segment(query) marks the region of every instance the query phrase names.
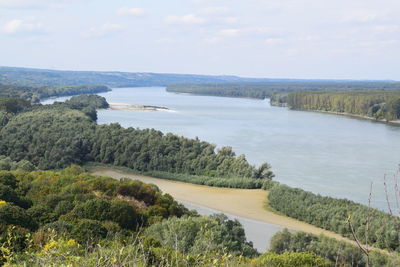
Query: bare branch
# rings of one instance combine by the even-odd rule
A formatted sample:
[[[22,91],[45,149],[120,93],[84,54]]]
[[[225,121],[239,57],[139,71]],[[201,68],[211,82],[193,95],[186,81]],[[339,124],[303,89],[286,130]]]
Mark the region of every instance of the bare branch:
[[[393,217],[393,214],[390,203],[389,198],[389,196],[387,188],[387,176],[385,173],[384,178],[384,185],[385,195],[389,211],[389,212]]]

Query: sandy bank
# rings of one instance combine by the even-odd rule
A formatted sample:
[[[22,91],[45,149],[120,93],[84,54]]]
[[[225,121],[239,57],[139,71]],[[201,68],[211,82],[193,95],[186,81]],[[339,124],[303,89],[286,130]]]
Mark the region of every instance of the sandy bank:
[[[292,230],[303,231],[318,235],[322,233],[330,237],[341,240],[351,241],[339,235],[291,218],[277,214],[267,209],[266,204],[266,191],[261,190],[221,188],[204,186],[149,177],[128,173],[113,169],[104,167],[95,167],[90,170],[93,174],[109,176],[115,178],[120,178],[124,177],[139,180],[148,183],[156,184],[162,191],[171,195],[178,201],[189,203],[249,219],[268,223],[288,228]]]
[[[112,110],[122,110],[126,111],[143,112],[157,111],[170,112],[177,112],[164,107],[151,106],[141,105],[136,104],[118,103],[109,103],[109,109]]]

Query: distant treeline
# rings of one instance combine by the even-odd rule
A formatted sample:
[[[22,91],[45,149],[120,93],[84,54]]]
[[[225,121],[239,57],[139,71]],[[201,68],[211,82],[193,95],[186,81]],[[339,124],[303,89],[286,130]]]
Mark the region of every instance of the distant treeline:
[[[53,86],[76,85],[88,85],[99,84],[114,87],[127,87],[150,86],[166,86],[175,83],[192,83],[215,82],[257,81],[264,81],[269,79],[261,79],[243,78],[235,76],[216,76],[204,75],[182,74],[143,73],[138,72],[134,73],[126,72],[102,71],[66,71],[42,69],[21,68],[11,67],[0,67],[0,83],[11,84],[33,85],[38,86]]]
[[[99,85],[75,85],[53,86],[32,86],[28,85],[6,84],[0,84],[0,97],[6,97],[23,98],[28,99],[33,102],[37,102],[41,99],[58,96],[72,95],[85,94],[91,94],[110,91],[111,90],[107,86]]]
[[[200,95],[235,97],[245,97],[262,99],[267,98],[275,98],[271,100],[279,100],[277,96],[287,93],[301,91],[337,91],[360,90],[393,90],[400,89],[400,82],[393,82],[389,81],[385,82],[371,81],[330,81],[306,80],[302,81],[298,80],[284,80],[280,81],[256,82],[212,83],[201,83],[179,84],[175,84],[167,86],[167,91],[179,93],[188,93]]]
[[[64,103],[56,103],[52,105],[34,105],[26,107],[29,102],[22,101],[23,105],[14,99],[16,107],[0,113],[0,121],[4,122],[0,126],[0,154],[10,157],[14,161],[27,160],[40,169],[54,169],[61,168],[74,164],[80,164],[91,161],[127,167],[140,172],[156,171],[183,174],[197,175],[212,178],[217,185],[215,178],[226,179],[239,178],[270,179],[274,176],[270,170],[270,166],[266,163],[257,168],[249,164],[244,156],[236,156],[230,147],[223,147],[217,150],[214,145],[195,139],[190,139],[150,129],[141,130],[133,128],[123,128],[119,124],[101,125],[96,125],[96,108],[106,108],[106,100],[99,96],[78,96]],[[250,188],[261,187],[261,182],[248,185]]]
[[[351,230],[349,226],[349,221],[351,222],[359,239],[365,242],[367,235],[369,244],[379,248],[400,252],[400,219],[390,215],[382,211],[365,206],[346,199],[340,199],[318,195],[296,188],[292,188],[284,185],[276,184],[274,181],[274,185],[269,189],[268,200],[270,206],[276,210],[288,216],[340,234],[346,237],[352,238]]]
[[[288,106],[294,109],[313,110],[317,110],[352,114],[366,116],[378,119],[383,119],[390,120],[400,118],[400,90],[394,90],[366,91],[329,92],[294,92],[287,95],[286,99]]]

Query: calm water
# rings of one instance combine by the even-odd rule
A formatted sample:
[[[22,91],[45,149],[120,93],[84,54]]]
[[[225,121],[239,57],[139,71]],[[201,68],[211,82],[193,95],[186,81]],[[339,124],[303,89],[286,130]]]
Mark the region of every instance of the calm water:
[[[197,96],[168,93],[162,87],[152,87],[148,88],[123,88],[100,94],[106,98],[108,102],[118,102],[162,106],[177,111],[176,113],[158,111],[152,112],[141,112],[100,110],[98,114],[100,124],[118,122],[124,127],[153,128],[166,132],[170,132],[188,137],[197,137],[220,146],[232,146],[238,154],[245,154],[250,163],[259,164],[265,161],[271,163],[276,176],[276,180],[289,185],[325,195],[350,199],[362,203],[367,203],[371,180],[374,184],[372,205],[382,209],[386,209],[383,185],[383,175],[394,173],[400,162],[400,127],[391,126],[366,120],[360,120],[342,116],[290,110],[286,108],[273,107],[265,100]]]

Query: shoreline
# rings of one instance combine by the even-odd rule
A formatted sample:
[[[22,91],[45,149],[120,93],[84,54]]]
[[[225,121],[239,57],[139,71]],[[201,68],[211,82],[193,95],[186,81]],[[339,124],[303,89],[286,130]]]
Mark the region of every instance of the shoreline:
[[[251,220],[266,223],[296,231],[302,231],[317,235],[323,234],[326,236],[355,244],[355,242],[340,235],[297,220],[277,213],[268,209],[267,198],[267,192],[260,189],[237,189],[212,187],[168,180],[133,174],[111,168],[103,167],[90,167],[89,172],[95,175],[107,176],[118,179],[123,178],[128,178],[138,180],[147,183],[151,183],[157,185],[163,193],[167,193],[174,197],[176,201],[195,205]]]
[[[313,112],[329,114],[334,115],[338,115],[353,118],[367,120],[374,122],[387,124],[388,125],[396,126],[400,126],[400,120],[395,120],[387,121],[384,119],[377,119],[363,115],[354,114],[341,112],[327,111],[322,110],[304,109],[292,109],[290,110],[297,111],[302,111]]]

